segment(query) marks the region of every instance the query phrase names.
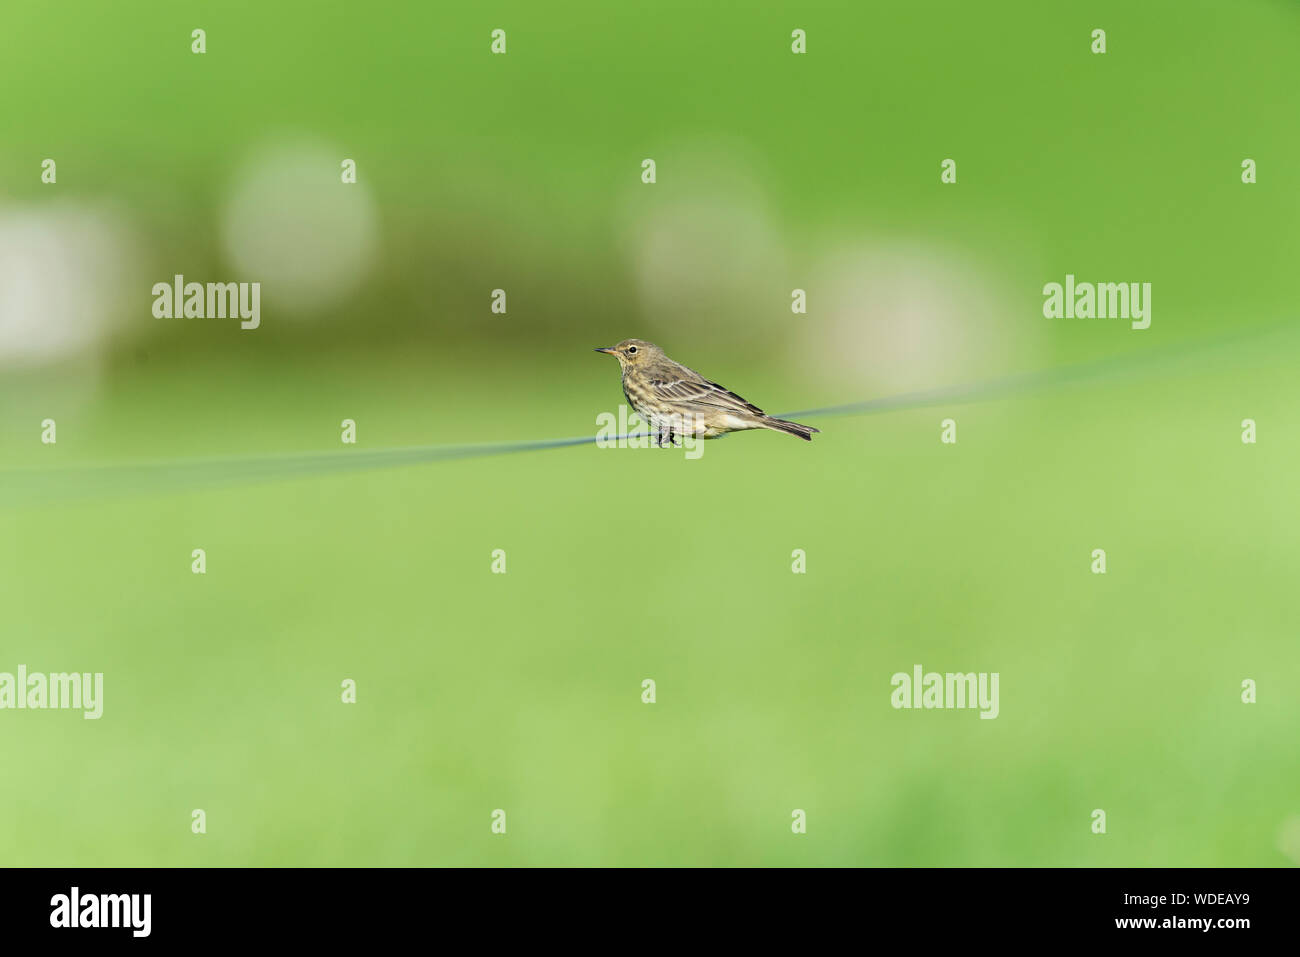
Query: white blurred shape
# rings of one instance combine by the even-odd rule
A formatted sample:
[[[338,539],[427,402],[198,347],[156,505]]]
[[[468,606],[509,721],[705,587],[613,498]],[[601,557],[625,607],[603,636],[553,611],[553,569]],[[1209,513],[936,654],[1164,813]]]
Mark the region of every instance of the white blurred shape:
[[[756,312],[772,312],[771,290],[763,287],[764,279],[775,283],[784,270],[785,256],[781,241],[770,219],[762,187],[744,157],[744,148],[734,143],[702,141],[673,152],[660,161],[658,184],[633,186],[622,207],[620,231],[624,252],[630,261],[642,310],[652,327],[678,330],[752,329]]]
[[[137,263],[133,238],[123,221],[105,209],[60,204],[37,207],[0,209],[0,361],[9,364],[40,364],[88,354],[107,337],[123,310],[129,294],[126,284]]]
[[[999,371],[1013,335],[1036,337],[1036,331],[1014,326],[1004,300],[975,266],[956,253],[925,244],[881,240],[847,247],[824,258],[808,283],[808,314],[800,340],[805,364],[840,378],[869,382],[873,388],[862,397],[967,382]]]
[[[378,239],[378,219],[372,195],[366,185],[364,164],[359,162],[358,183],[342,183],[340,165],[346,154],[309,141],[270,144],[253,153],[237,172],[221,212],[221,231],[224,253],[237,272],[224,281],[261,281],[264,300],[302,314],[344,299],[366,277],[374,261]]]

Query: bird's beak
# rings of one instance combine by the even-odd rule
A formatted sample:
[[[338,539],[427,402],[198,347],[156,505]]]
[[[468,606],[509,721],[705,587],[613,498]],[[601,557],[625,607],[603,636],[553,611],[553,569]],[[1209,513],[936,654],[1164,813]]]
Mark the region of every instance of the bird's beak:
[[[602,353],[610,354],[614,354],[615,350],[611,347],[598,347],[594,351]]]

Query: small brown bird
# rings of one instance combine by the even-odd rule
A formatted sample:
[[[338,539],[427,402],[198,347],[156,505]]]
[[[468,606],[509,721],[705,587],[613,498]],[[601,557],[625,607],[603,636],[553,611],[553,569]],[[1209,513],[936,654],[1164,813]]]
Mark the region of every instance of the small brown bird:
[[[658,346],[640,339],[626,339],[612,347],[604,347],[594,350],[615,356],[620,363],[624,393],[631,406],[656,434],[658,444],[674,444],[677,434],[712,438],[734,431],[764,428],[787,433],[809,441],[817,429],[797,423],[772,417],[740,396],[666,356]]]

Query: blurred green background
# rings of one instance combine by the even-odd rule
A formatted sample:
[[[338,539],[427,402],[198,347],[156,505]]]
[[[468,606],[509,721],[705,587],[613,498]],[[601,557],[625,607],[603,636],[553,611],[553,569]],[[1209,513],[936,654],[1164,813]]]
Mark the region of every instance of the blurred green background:
[[[0,467],[31,468],[586,435],[622,401],[614,362],[589,350],[637,335],[776,413],[1120,357],[1151,361],[1135,374],[977,403],[808,421],[824,430],[809,446],[770,432],[731,436],[692,462],[679,452],[583,447],[206,490],[160,485],[39,502],[13,482],[0,506],[0,671],[103,671],[105,714],[0,711],[0,863],[19,865],[1287,865],[1300,861],[1297,335],[1296,263],[1300,254],[1300,11],[1293,2],[1003,3],[532,3],[126,3],[5,6],[0,26]],[[1001,716],[890,708],[891,674],[924,668],[1001,674]],[[263,325],[153,317],[151,285],[179,273],[194,281],[261,281]],[[1042,286],[1069,273],[1091,282],[1152,282],[1152,324],[1043,318]],[[1181,347],[1226,336],[1231,342],[1167,362]],[[357,421],[358,447],[339,444],[342,419]],[[190,574],[191,549],[207,549],[207,575]],[[1089,573],[1093,548],[1107,549],[1108,574]],[[792,289],[808,290],[808,314],[790,313]],[[358,704],[339,703],[342,679],[357,680]],[[808,811],[808,834],[790,834],[793,808]],[[1240,442],[1242,419],[1258,421],[1258,445]],[[507,55],[488,53],[494,28],[507,31]],[[358,183],[339,183],[341,159],[356,160]],[[942,159],[957,160],[958,183],[940,184]],[[955,447],[938,441],[946,417],[959,423]],[[507,836],[489,832],[494,808],[507,810]],[[807,30],[807,55],[790,53],[792,29]],[[207,811],[208,834],[190,834],[193,808]],[[44,418],[57,420],[58,444],[40,444]],[[1108,834],[1091,834],[1092,809],[1108,812]],[[1258,704],[1240,703],[1244,678],[1258,681]],[[1240,183],[1245,157],[1259,163],[1258,184]],[[1090,53],[1092,29],[1107,30],[1107,54]],[[57,184],[40,183],[42,159],[57,160]],[[791,550],[807,551],[807,574],[791,574]],[[658,703],[641,704],[642,679],[657,681]],[[489,311],[494,288],[507,290],[507,314]],[[489,573],[496,548],[507,551],[508,574]],[[657,161],[657,183],[641,183],[642,159]],[[206,30],[207,53],[191,53],[192,29]]]

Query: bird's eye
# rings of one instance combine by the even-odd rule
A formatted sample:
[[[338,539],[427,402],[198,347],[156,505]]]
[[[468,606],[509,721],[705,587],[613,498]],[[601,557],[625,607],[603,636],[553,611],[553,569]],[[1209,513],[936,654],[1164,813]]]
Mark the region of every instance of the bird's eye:
[[[628,355],[637,353],[637,347],[631,345],[627,350]]]

